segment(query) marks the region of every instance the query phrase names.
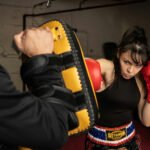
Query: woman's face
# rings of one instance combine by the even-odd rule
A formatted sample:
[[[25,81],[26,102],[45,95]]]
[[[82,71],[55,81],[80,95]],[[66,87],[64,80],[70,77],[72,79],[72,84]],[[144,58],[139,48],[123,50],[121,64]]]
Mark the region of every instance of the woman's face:
[[[128,79],[130,79],[136,75],[142,68],[143,67],[142,62],[138,61],[140,62],[137,64],[132,60],[131,55],[131,51],[129,51],[131,50],[127,51],[123,53],[119,56],[119,60],[120,64],[121,74],[123,77],[123,78]],[[139,61],[140,59],[140,57],[137,53],[137,56],[136,56]]]

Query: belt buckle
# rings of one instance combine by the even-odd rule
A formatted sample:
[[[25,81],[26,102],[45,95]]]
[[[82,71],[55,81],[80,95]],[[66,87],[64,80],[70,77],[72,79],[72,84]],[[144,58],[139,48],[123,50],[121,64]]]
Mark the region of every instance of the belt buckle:
[[[106,133],[106,139],[109,141],[114,141],[122,139],[127,136],[126,128],[121,129],[112,131],[108,131],[107,129]]]

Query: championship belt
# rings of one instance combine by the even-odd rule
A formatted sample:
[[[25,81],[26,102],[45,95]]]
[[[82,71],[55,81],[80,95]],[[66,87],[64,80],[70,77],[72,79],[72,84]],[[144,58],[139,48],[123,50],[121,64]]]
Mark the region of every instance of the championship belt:
[[[42,25],[41,27],[49,27],[53,35],[54,41],[54,52],[55,54],[60,56],[63,60],[63,68],[61,71],[62,76],[66,88],[72,91],[79,107],[77,111],[75,112],[78,119],[79,123],[78,127],[72,130],[68,131],[69,136],[77,134],[84,132],[93,127],[95,121],[98,116],[98,105],[92,82],[89,75],[86,64],[84,60],[84,55],[78,39],[77,36],[73,30],[69,25],[62,21],[56,20],[52,20]],[[26,149],[20,148],[20,150],[24,150]]]

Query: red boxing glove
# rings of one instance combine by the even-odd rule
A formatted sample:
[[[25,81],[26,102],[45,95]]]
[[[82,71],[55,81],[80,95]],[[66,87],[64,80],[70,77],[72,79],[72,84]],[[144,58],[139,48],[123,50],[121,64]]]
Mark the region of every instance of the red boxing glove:
[[[147,93],[147,102],[150,103],[150,60],[147,65],[148,66],[144,66],[141,71],[141,72],[146,83]]]
[[[96,60],[88,58],[85,59],[85,60],[88,70],[89,74],[91,78],[94,89],[96,91],[100,90],[101,86],[102,77],[101,72],[100,65]]]

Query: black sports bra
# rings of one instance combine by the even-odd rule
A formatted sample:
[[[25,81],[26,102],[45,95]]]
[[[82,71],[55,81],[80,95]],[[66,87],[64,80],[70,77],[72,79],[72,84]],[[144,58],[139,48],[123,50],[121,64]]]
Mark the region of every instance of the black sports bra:
[[[120,126],[129,122],[132,120],[132,115],[133,111],[137,106],[139,102],[140,98],[140,94],[135,78],[132,78],[128,80],[125,79],[120,75],[116,81],[109,87],[105,90],[97,94],[97,96],[99,104],[100,119],[97,122],[97,124],[101,126],[112,127]]]

